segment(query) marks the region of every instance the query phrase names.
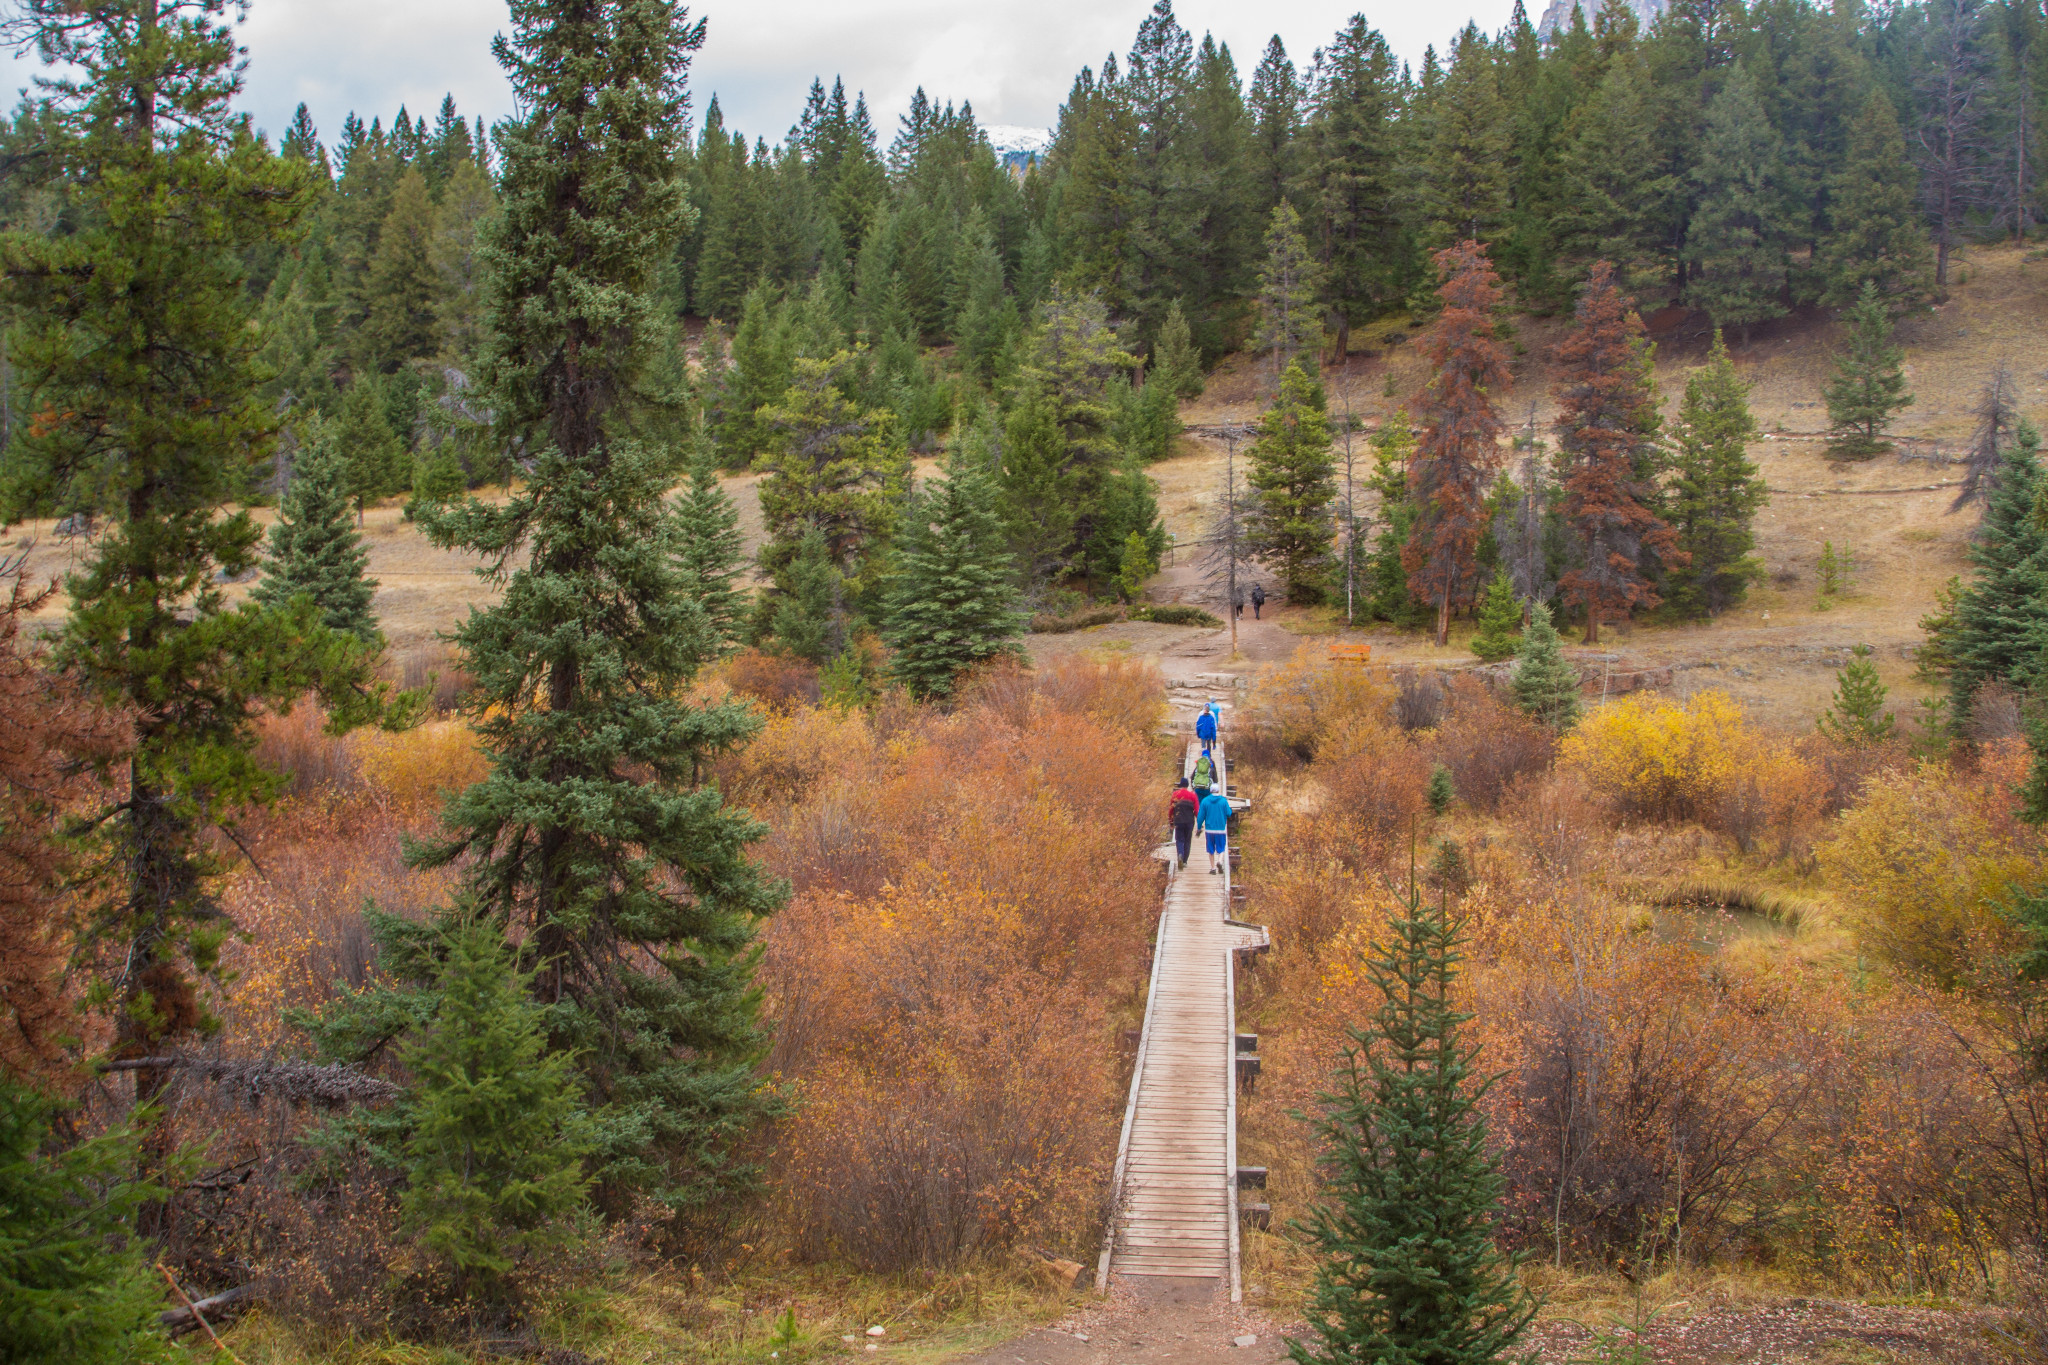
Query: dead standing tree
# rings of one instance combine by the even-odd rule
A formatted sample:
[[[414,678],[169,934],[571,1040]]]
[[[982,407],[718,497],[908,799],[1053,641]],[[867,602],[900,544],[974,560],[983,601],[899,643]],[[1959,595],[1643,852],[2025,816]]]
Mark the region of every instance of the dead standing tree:
[[[1422,431],[1408,466],[1410,489],[1420,511],[1401,556],[1412,594],[1436,607],[1436,644],[1446,645],[1451,610],[1476,584],[1476,552],[1486,521],[1485,493],[1500,462],[1499,440],[1504,428],[1491,397],[1510,382],[1507,352],[1495,334],[1495,311],[1501,300],[1500,283],[1481,243],[1468,241],[1435,253],[1434,261],[1445,278],[1438,291],[1443,308],[1421,343],[1435,373],[1414,403]]]

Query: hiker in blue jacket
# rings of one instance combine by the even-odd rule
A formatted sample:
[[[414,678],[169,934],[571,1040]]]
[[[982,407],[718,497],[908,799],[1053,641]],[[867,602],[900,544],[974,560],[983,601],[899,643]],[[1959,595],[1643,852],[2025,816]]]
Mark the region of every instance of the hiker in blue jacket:
[[[1205,834],[1205,845],[1211,864],[1210,871],[1213,876],[1223,870],[1218,863],[1218,859],[1227,857],[1227,832],[1230,815],[1230,804],[1227,796],[1222,791],[1213,791],[1199,802],[1196,828]]]
[[[1198,716],[1196,722],[1196,733],[1205,755],[1209,754],[1217,738],[1218,732],[1216,712],[1211,698],[1211,704],[1205,706]]]

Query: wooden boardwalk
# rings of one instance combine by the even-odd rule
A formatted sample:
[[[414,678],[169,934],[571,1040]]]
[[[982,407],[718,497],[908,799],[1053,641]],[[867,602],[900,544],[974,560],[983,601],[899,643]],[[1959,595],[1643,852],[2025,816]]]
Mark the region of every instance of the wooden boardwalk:
[[[1234,949],[1264,936],[1227,920],[1229,876],[1212,875],[1198,835],[1186,869],[1172,875],[1158,932],[1148,1001],[1114,1181],[1115,1213],[1098,1269],[1098,1285],[1106,1286],[1111,1275],[1186,1276],[1228,1279],[1233,1300],[1239,1299],[1235,1159]],[[1200,749],[1190,745],[1188,767]]]

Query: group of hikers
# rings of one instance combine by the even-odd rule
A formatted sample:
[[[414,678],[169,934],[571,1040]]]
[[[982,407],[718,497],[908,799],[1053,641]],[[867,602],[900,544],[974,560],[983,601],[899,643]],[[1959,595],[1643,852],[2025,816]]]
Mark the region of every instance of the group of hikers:
[[[1188,774],[1178,779],[1169,799],[1169,823],[1173,832],[1177,868],[1186,868],[1194,834],[1203,833],[1212,876],[1225,871],[1219,860],[1227,860],[1227,834],[1231,808],[1226,793],[1217,786],[1218,768],[1213,752],[1217,740],[1220,709],[1210,697],[1196,719],[1196,735],[1202,751]]]
[[[1256,583],[1251,587],[1250,596],[1255,619],[1261,619],[1261,612],[1267,597],[1263,584]],[[1244,592],[1239,589],[1233,600],[1233,610],[1236,617],[1241,618],[1246,600]]]

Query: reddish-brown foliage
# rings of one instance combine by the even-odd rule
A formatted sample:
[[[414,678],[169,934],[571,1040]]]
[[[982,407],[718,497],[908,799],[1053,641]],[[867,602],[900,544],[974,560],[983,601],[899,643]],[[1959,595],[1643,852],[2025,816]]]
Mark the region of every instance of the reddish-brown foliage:
[[[1587,613],[1586,643],[1597,643],[1600,621],[1625,618],[1637,608],[1652,608],[1660,602],[1644,567],[1650,555],[1672,565],[1690,561],[1676,546],[1676,533],[1646,506],[1652,487],[1638,470],[1659,426],[1649,347],[1641,320],[1614,280],[1609,262],[1596,262],[1577,304],[1574,328],[1557,352],[1562,371],[1556,391],[1560,447],[1569,463],[1564,481],[1566,518],[1585,548],[1586,563],[1563,574],[1560,581],[1566,603],[1584,606]]]
[[[1451,607],[1470,597],[1477,580],[1476,551],[1486,520],[1483,498],[1501,459],[1499,441],[1503,429],[1491,397],[1510,382],[1507,351],[1495,335],[1495,311],[1501,300],[1500,283],[1481,243],[1470,241],[1435,253],[1435,265],[1447,277],[1438,292],[1443,308],[1421,342],[1435,375],[1414,401],[1419,434],[1408,468],[1409,487],[1421,510],[1401,557],[1414,595],[1437,606],[1437,644],[1446,643]]]
[[[1429,747],[1432,756],[1450,770],[1457,794],[1470,808],[1489,813],[1496,811],[1510,784],[1523,776],[1544,773],[1550,766],[1554,744],[1554,732],[1502,701],[1486,683],[1467,675],[1454,677],[1448,685],[1442,714]]]
[[[40,1087],[64,1088],[67,1061],[59,1038],[76,1024],[59,978],[68,948],[55,911],[67,861],[54,836],[57,817],[91,788],[86,764],[112,758],[128,740],[128,728],[119,718],[84,701],[70,686],[45,670],[43,653],[20,640],[20,621],[49,595],[25,590],[17,573],[10,576],[8,596],[0,606],[0,1069]]]
[[[735,655],[721,667],[723,678],[732,690],[761,702],[770,708],[784,708],[798,704],[816,704],[820,697],[818,670],[814,665],[790,655],[774,654],[749,647]]]

